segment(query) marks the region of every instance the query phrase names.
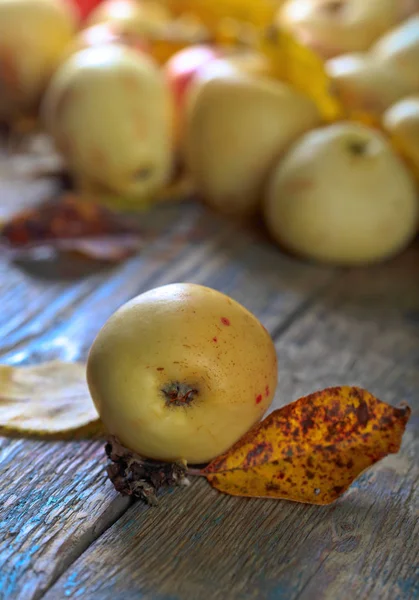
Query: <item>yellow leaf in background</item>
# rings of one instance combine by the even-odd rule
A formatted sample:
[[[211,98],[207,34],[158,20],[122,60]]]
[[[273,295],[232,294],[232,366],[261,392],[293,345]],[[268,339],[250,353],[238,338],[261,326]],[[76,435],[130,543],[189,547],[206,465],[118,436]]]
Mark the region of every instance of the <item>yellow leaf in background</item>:
[[[226,18],[253,24],[257,28],[263,28],[271,24],[280,5],[280,0],[164,0],[164,4],[175,14],[190,13],[197,17],[207,26],[215,32],[221,20]]]
[[[91,399],[86,382],[86,368],[84,364],[53,361],[34,366],[15,367],[6,365],[0,365],[0,433],[9,433],[13,432],[39,435],[63,433],[78,430],[99,421],[99,417]]]
[[[223,455],[217,458],[200,472],[216,489],[232,495],[254,497],[272,497],[313,504],[330,504],[343,494],[360,473],[390,453],[395,453],[399,451],[404,431],[411,412],[409,407],[396,408],[380,401],[367,391],[356,387],[334,387],[312,394],[275,411],[248,433]]]
[[[260,51],[267,56],[271,63],[276,77],[292,85],[301,92],[311,97],[318,107],[324,119],[328,121],[333,121],[347,117],[343,106],[333,94],[330,79],[326,72],[323,60],[310,49],[301,44],[290,34],[272,25],[260,38],[259,45]]]

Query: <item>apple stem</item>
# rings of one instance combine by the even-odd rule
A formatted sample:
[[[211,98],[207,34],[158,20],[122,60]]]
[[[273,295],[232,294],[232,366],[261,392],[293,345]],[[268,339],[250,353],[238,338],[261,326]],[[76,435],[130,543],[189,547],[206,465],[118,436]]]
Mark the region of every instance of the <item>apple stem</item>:
[[[206,476],[201,469],[191,468],[188,467],[186,474],[191,476],[198,477],[206,477]]]

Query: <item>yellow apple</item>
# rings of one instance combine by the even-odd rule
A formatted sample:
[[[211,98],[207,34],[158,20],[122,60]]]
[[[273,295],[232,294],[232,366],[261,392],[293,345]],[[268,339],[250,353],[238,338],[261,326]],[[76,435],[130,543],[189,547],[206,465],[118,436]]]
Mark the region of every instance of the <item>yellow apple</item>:
[[[67,48],[65,55],[65,59],[75,53],[87,48],[111,44],[115,43],[129,46],[141,52],[149,54],[149,47],[147,42],[143,37],[123,33],[115,26],[111,23],[104,22],[81,30],[73,39],[71,44]]]
[[[418,0],[400,0],[399,5],[399,21],[402,21],[415,14],[418,10]]]
[[[218,61],[226,66],[226,73],[222,76],[205,78],[217,62],[211,63],[199,76],[193,86],[187,99],[185,122],[184,151],[186,167],[200,193],[209,206],[227,214],[245,216],[256,213],[268,172],[278,155],[297,137],[320,122],[319,112],[312,101],[284,83],[248,76],[226,61]]]
[[[411,92],[419,92],[419,12],[379,39],[372,49],[371,52],[375,59],[381,62],[385,68],[391,68],[397,71],[400,77],[402,77],[409,83]]]
[[[260,419],[271,404],[277,384],[277,361],[275,348],[269,334],[257,319],[241,305],[220,292],[196,284],[173,284],[149,291],[128,302],[111,317],[99,333],[90,350],[87,367],[87,378],[92,398],[109,433],[117,437],[125,446],[144,457],[168,461],[185,460],[191,464],[206,463],[228,449]]]
[[[44,99],[42,110],[47,127],[60,151],[78,180],[96,185],[100,188],[140,200],[149,198],[163,187],[170,177],[172,157],[171,152],[172,100],[163,75],[150,57],[124,45],[110,44],[85,49],[72,55],[60,68],[55,75]]]
[[[70,3],[62,0],[0,0],[0,118],[8,118],[22,111],[32,111],[36,106],[51,76],[60,62],[65,50],[76,30],[77,15]]]
[[[383,116],[383,124],[384,128],[391,138],[395,146],[405,158],[419,181],[419,95],[407,97],[396,103],[385,112]]]
[[[252,76],[259,77],[274,77],[274,72],[271,64],[267,57],[252,49],[248,48],[236,48],[231,50],[226,55],[224,59],[234,67],[240,71]]]
[[[88,27],[101,23],[111,23],[124,35],[128,34],[147,37],[155,33],[170,22],[171,16],[170,12],[161,3],[151,0],[106,0],[99,4],[95,10],[90,14],[85,24]]]
[[[292,32],[304,42],[326,58],[349,52],[364,51],[382,34],[397,23],[400,16],[399,0],[288,0],[280,9],[278,15],[278,22]]]
[[[295,253],[309,259],[344,265],[365,264],[386,259],[404,249],[414,237],[418,221],[419,209],[414,182],[409,172],[384,136],[376,130],[355,123],[343,122],[312,131],[297,141],[273,171],[267,190],[264,207],[265,221],[274,239]]]
[[[351,53],[327,60],[326,69],[332,83],[335,92],[345,107],[351,110],[373,113],[379,115],[388,107],[411,91],[410,87],[406,81],[398,75],[398,71],[390,66],[386,66],[376,61],[367,54],[359,53]]]

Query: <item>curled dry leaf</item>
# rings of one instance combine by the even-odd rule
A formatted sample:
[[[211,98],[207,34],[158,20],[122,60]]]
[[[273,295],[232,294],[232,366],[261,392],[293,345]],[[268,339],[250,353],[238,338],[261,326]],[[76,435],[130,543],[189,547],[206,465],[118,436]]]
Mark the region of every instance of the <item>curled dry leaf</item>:
[[[72,252],[89,258],[111,262],[117,262],[127,258],[137,252],[144,243],[144,238],[141,234],[137,223],[101,205],[69,193],[58,199],[54,199],[38,206],[19,213],[3,226],[0,236],[0,240],[13,257],[36,258],[40,249],[55,252]]]
[[[164,488],[183,484],[186,479],[187,466],[184,462],[172,463],[166,463],[145,459],[123,446],[116,437],[110,436],[109,440],[105,447],[105,451],[109,461],[107,472],[110,480],[118,492],[123,495],[136,497],[151,505],[158,505],[157,495]]]
[[[409,407],[396,408],[382,402],[365,390],[354,387],[334,387],[302,398],[274,412],[246,435],[229,451],[212,462],[201,472],[215,488],[230,495],[279,498],[314,504],[330,504],[343,494],[360,473],[390,453],[398,453],[410,411]]]
[[[90,396],[86,381],[86,368],[84,364],[53,361],[34,366],[17,367],[5,365],[0,365],[0,433],[21,433],[42,435],[63,433],[77,430],[99,421],[98,415]]]

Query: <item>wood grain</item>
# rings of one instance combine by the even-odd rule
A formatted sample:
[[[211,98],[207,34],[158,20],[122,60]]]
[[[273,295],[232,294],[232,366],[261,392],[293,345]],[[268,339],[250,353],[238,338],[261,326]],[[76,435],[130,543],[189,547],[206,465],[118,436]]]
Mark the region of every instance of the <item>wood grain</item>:
[[[197,600],[201,598],[253,600],[337,600],[404,600],[416,598],[419,592],[418,561],[419,522],[418,481],[419,421],[419,279],[412,277],[419,265],[419,251],[417,247],[390,264],[365,270],[350,270],[329,288],[309,311],[299,317],[277,341],[280,363],[280,401],[285,402],[328,385],[349,383],[363,386],[394,405],[405,399],[412,405],[413,413],[400,454],[385,459],[358,479],[347,494],[330,507],[315,507],[274,500],[238,499],[219,494],[200,479],[186,489],[166,494],[157,509],[135,504],[74,563],[44,597],[49,600],[65,597],[89,599],[118,599],[132,598]]]
[[[177,281],[191,281],[211,286],[230,294],[258,315],[272,332],[282,330],[289,326],[339,274],[336,270],[306,265],[284,256],[267,243],[261,243],[256,233],[242,231],[239,226],[208,213],[198,205],[186,204],[179,206],[164,206],[141,218],[145,229],[157,232],[159,236],[142,253],[116,268],[80,272],[73,263],[30,265],[9,265],[3,257],[0,261],[0,358],[2,362],[19,364],[54,359],[76,360],[84,358],[98,330],[114,310],[131,297],[149,288]],[[127,501],[117,496],[105,478],[102,444],[97,441],[72,442],[17,440],[4,439],[1,443],[0,468],[0,598],[29,600],[40,598],[49,587],[86,548],[127,509]],[[27,193],[26,187],[20,184],[20,193]]]

